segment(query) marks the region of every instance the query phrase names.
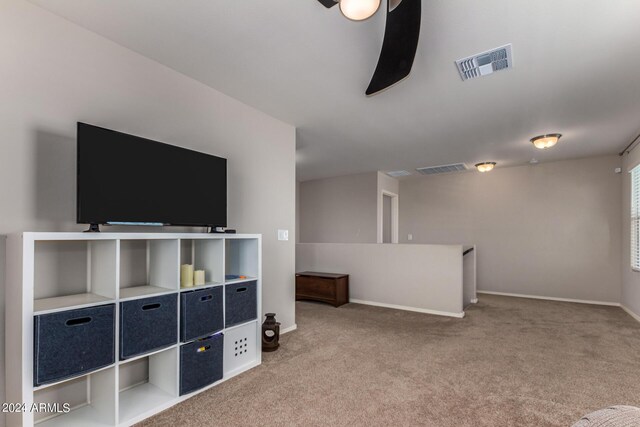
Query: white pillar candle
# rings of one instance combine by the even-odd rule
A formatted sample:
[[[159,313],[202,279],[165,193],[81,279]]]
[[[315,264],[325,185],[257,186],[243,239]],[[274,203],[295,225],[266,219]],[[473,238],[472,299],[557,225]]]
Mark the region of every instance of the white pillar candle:
[[[181,287],[185,288],[186,287],[192,287],[193,285],[193,275],[194,271],[193,269],[193,265],[189,264],[185,264],[181,265]]]
[[[194,273],[194,284],[195,286],[204,285],[205,283],[205,271],[203,270],[196,270]]]

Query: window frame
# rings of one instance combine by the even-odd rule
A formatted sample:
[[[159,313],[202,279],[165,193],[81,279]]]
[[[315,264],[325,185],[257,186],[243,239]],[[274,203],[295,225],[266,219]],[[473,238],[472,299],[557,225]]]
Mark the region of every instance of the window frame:
[[[640,272],[640,164],[638,164],[629,171],[631,183],[630,187],[631,191],[630,198],[630,264],[632,271]]]

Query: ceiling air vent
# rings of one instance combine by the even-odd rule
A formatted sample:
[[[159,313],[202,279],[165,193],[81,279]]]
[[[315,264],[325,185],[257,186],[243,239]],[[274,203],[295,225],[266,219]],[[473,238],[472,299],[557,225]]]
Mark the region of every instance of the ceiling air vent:
[[[466,171],[468,169],[464,163],[459,163],[455,164],[443,165],[438,166],[418,168],[416,169],[420,174],[427,175],[440,174],[445,173]]]
[[[404,170],[399,170],[395,171],[392,171],[386,172],[387,175],[391,177],[400,177],[407,176],[411,175],[411,172]]]
[[[512,50],[511,44],[509,44],[498,48],[462,59],[456,61],[456,65],[463,81],[491,74],[498,71],[508,69],[513,67]]]

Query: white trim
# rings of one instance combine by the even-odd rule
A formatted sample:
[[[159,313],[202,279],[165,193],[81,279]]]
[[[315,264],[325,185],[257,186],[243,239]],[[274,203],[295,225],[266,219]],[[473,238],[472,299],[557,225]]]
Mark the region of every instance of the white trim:
[[[453,317],[458,318],[462,318],[465,316],[465,312],[463,311],[459,313],[451,312],[440,311],[428,309],[405,306],[392,304],[382,303],[362,300],[350,298],[349,302],[352,303],[381,307],[395,309],[422,313],[435,315]]]
[[[383,243],[384,225],[384,196],[392,197],[391,198],[392,207],[391,205],[391,243],[395,244],[399,243],[399,194],[382,189],[380,191],[378,203],[378,224],[377,243]]]
[[[297,324],[293,324],[293,325],[286,328],[284,328],[280,331],[280,335],[282,335],[293,331],[297,329]]]
[[[621,307],[621,303],[613,302],[597,301],[566,298],[551,297],[530,295],[525,294],[509,293],[498,292],[490,291],[486,291],[478,290],[477,293],[482,294],[494,295],[511,297],[524,298],[555,301],[576,303],[608,306]]]
[[[640,322],[640,315],[634,312],[629,308],[621,304],[620,303],[620,307],[632,317],[639,322]]]

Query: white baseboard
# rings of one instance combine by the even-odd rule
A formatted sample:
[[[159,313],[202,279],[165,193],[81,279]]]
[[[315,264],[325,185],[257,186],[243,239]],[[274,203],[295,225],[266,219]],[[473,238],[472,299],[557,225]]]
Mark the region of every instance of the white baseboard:
[[[632,317],[639,322],[640,322],[640,315],[634,312],[629,308],[621,304],[620,307]]]
[[[509,293],[489,291],[480,291],[480,290],[476,293],[483,294],[523,298],[556,301],[598,305],[621,307],[621,303],[587,300],[564,298],[551,297],[530,295],[525,294]]]
[[[350,298],[349,302],[354,303],[373,306],[402,310],[423,313],[435,315],[452,317],[459,318],[463,318],[465,315],[464,311],[459,313],[433,310],[413,307],[391,304],[368,301]]]
[[[285,333],[291,332],[297,329],[297,324],[293,324],[292,326],[285,328],[284,328],[280,331],[280,335],[287,334]]]

